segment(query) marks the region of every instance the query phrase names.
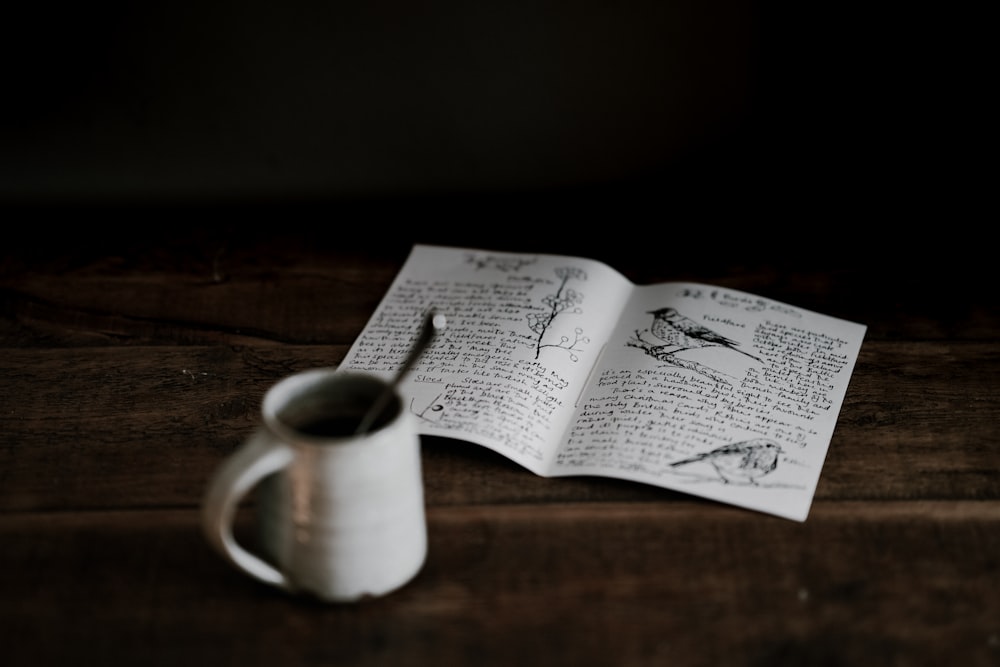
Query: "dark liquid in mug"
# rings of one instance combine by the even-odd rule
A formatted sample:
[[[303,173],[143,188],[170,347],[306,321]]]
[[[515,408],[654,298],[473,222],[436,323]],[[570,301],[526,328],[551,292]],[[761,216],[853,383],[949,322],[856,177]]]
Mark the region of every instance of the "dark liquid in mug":
[[[363,417],[371,408],[372,400],[370,396],[365,394],[359,394],[348,398],[340,397],[329,399],[321,395],[308,395],[291,402],[278,412],[277,419],[290,428],[305,436],[319,439],[330,438],[353,438],[356,434]],[[400,413],[400,404],[397,398],[384,408],[369,428],[368,433],[388,426]]]
[[[360,424],[361,417],[357,415],[334,415],[314,418],[296,426],[297,431],[306,435],[314,437],[341,437],[353,435]]]

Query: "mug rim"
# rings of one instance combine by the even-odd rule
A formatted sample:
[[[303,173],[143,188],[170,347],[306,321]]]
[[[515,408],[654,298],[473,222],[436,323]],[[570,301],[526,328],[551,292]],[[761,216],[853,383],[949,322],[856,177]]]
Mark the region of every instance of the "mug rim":
[[[267,389],[261,402],[260,415],[269,429],[288,442],[328,443],[333,442],[349,444],[353,441],[360,441],[384,431],[400,422],[405,416],[402,398],[397,389],[393,389],[393,396],[382,412],[390,416],[381,419],[365,433],[349,433],[334,435],[319,435],[305,432],[282,416],[282,411],[292,405],[294,401],[328,383],[342,384],[349,383],[356,385],[370,404],[389,385],[388,381],[376,374],[364,371],[344,370],[334,366],[308,369],[285,376]],[[359,419],[365,407],[353,406],[353,411],[357,411]]]

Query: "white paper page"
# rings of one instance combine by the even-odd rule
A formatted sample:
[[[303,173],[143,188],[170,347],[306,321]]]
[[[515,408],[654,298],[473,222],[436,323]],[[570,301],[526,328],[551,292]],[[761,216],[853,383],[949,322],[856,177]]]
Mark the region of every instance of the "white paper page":
[[[635,287],[633,296],[606,348],[599,372],[595,372],[580,407],[580,414],[549,475],[595,474],[644,482],[800,521],[806,519],[866,328],[867,327],[734,290],[687,282]],[[702,339],[692,330],[678,332],[664,316],[656,327],[654,311],[670,306],[691,325],[707,328],[719,336]]]
[[[340,367],[346,370],[364,370],[391,377],[402,363],[428,309],[433,306],[446,316],[447,324],[401,384],[400,391],[418,420],[420,433],[457,438],[485,446],[511,458],[537,474],[544,474],[564,433],[584,384],[630,293],[632,284],[610,266],[588,259],[525,253],[507,253],[417,244]]]

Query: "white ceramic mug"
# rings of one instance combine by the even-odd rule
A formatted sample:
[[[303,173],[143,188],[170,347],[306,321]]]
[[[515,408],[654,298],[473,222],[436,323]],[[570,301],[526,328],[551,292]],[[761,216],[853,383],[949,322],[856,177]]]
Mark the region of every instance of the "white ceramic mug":
[[[329,602],[349,602],[389,593],[411,580],[421,569],[428,551],[419,438],[413,416],[396,392],[373,426],[364,434],[355,434],[362,415],[386,387],[386,382],[374,375],[324,368],[297,373],[278,382],[266,392],[261,406],[262,425],[221,465],[209,483],[203,505],[203,530],[210,544],[234,566],[258,580],[292,592],[308,594]],[[241,546],[233,536],[233,519],[241,500],[256,488],[260,556]]]

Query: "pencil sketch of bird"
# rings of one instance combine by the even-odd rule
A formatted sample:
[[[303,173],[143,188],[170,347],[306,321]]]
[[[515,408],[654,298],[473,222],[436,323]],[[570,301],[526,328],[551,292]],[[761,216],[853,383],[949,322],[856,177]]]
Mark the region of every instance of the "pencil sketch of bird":
[[[741,481],[757,484],[756,480],[774,471],[777,467],[779,455],[782,451],[779,445],[769,439],[759,438],[726,445],[699,455],[671,463],[672,468],[703,461],[710,463],[725,483]]]
[[[728,348],[761,362],[759,358],[738,348],[738,342],[719,334],[689,318],[682,315],[674,308],[666,307],[647,312],[655,316],[649,328],[654,336],[664,342],[666,346],[683,349],[700,348],[711,346],[719,346]]]

